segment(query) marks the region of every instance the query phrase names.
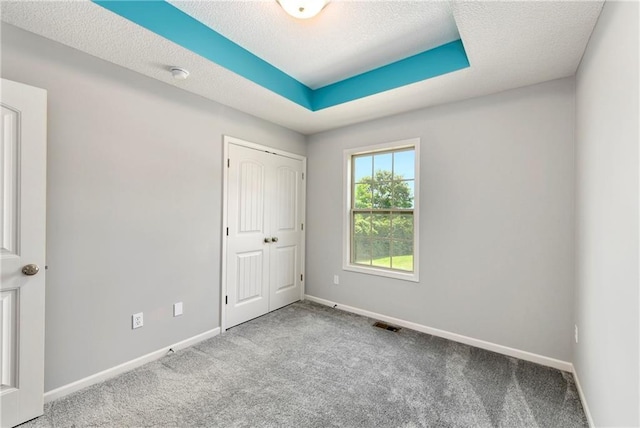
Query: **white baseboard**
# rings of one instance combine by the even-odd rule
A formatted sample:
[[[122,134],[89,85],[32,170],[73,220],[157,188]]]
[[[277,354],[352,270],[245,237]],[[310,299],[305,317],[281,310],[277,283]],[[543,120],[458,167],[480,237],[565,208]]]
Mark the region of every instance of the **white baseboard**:
[[[79,380],[47,392],[44,395],[44,402],[46,403],[65,396],[84,388],[106,380],[160,358],[167,354],[170,349],[176,350],[183,349],[220,334],[220,328],[218,327],[213,329],[184,340],[172,345],[160,349],[137,358]]]
[[[336,303],[320,298],[308,295],[305,295],[305,299],[314,302],[346,311],[387,322],[392,324],[439,337],[513,357],[558,369],[563,371],[572,372],[573,368],[572,364],[568,362],[497,344],[446,331],[426,326],[412,322],[376,313],[366,310]]]
[[[571,367],[576,386],[582,406],[590,428],[596,428],[594,423],[585,397],[579,380],[578,374],[575,368],[572,363]]]

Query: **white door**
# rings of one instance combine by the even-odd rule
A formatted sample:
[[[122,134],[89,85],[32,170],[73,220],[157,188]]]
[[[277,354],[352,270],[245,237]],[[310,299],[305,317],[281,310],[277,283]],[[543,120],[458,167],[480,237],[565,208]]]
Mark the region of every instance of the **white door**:
[[[273,311],[301,299],[301,278],[302,233],[301,207],[302,181],[302,161],[281,156],[271,155],[273,163],[274,185],[272,200],[270,205],[271,213],[271,228],[272,242],[269,246],[270,254],[270,291],[269,310]]]
[[[228,147],[227,189],[226,290],[226,318],[225,329],[239,324],[299,300],[302,292],[302,215],[303,209],[302,160],[279,155],[265,151],[230,143]]]
[[[269,254],[270,247],[265,241],[270,235],[270,213],[265,204],[269,198],[267,182],[272,168],[271,157],[268,153],[251,150],[230,143],[229,150],[227,204],[227,289],[226,302],[227,328],[267,313],[269,309]],[[233,167],[230,166],[233,158]]]
[[[1,427],[11,427],[43,414],[44,364],[45,246],[46,156],[46,91],[3,79],[0,84],[1,119],[0,124],[0,343],[1,384],[0,389]]]

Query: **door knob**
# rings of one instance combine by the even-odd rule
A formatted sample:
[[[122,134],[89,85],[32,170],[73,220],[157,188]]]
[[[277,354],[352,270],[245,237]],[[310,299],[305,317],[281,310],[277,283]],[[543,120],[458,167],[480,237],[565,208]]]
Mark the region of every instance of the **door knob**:
[[[273,237],[271,238],[273,243],[278,242],[278,238],[276,237]]]
[[[272,241],[272,239],[268,237],[266,237],[265,239],[264,237],[264,242],[267,243],[271,243]]]
[[[22,269],[22,273],[29,276],[36,275],[39,271],[40,270],[37,264],[26,264]]]

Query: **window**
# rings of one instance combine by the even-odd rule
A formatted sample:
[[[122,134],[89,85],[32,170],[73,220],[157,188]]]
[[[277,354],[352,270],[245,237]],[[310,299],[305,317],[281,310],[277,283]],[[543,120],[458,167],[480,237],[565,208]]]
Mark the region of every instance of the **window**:
[[[418,220],[418,192],[419,138],[384,145],[345,151],[345,162],[347,179],[345,221],[345,269],[414,281],[418,280],[418,244],[417,240]]]

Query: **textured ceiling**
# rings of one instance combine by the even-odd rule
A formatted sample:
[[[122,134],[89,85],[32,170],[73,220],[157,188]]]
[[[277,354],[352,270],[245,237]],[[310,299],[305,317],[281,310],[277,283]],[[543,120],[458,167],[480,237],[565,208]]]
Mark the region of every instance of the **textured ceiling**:
[[[321,85],[399,58],[430,47],[422,45],[428,39],[437,44],[439,34],[443,41],[457,36],[447,20],[450,7],[471,64],[468,68],[315,112],[310,111],[88,1],[59,2],[1,1],[2,20],[9,23],[157,79],[306,134],[317,132],[428,106],[464,99],[572,75],[576,70],[603,4],[598,2],[461,2],[428,4],[417,19],[407,12],[415,2],[333,2],[314,21],[295,21],[283,13],[275,1],[177,3],[180,8],[289,74],[310,85]],[[192,74],[187,81],[174,81],[166,68],[172,65],[185,66]],[[431,16],[439,16],[435,21],[440,29],[433,34],[425,23]],[[217,15],[209,11],[207,5],[221,9]]]
[[[353,76],[458,39],[459,35],[449,2],[383,1],[365,3],[366,7],[360,2],[330,2],[316,19],[299,20],[289,16],[272,0],[264,1],[233,1],[213,2],[172,0],[170,3],[313,89]]]

